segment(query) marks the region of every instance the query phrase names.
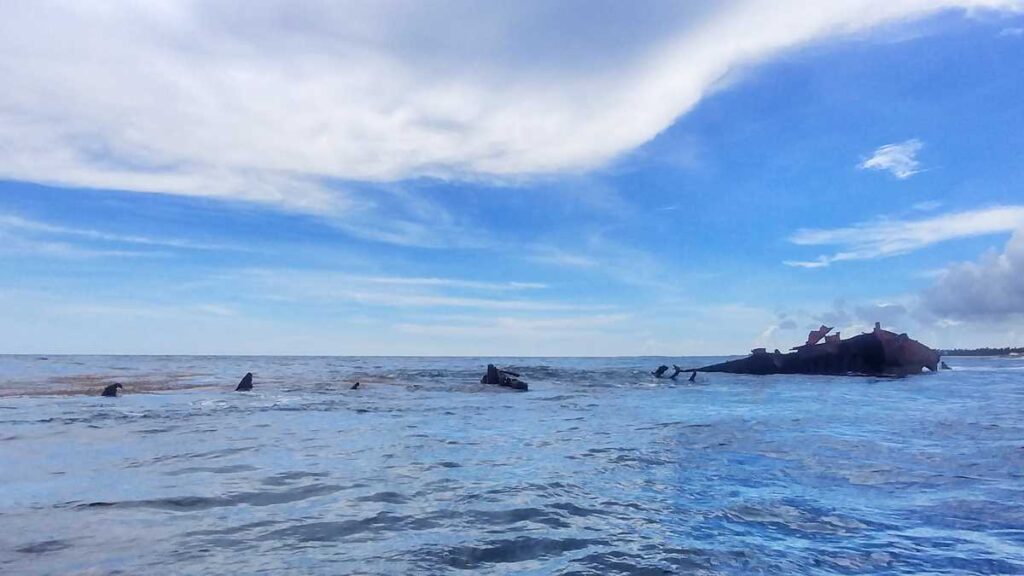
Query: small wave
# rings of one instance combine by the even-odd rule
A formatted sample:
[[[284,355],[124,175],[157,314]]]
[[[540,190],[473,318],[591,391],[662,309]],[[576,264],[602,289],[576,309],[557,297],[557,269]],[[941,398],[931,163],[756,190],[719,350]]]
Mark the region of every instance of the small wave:
[[[372,502],[394,504],[403,504],[409,502],[410,498],[397,492],[386,491],[384,492],[380,492],[369,495],[356,498],[355,500],[359,502]]]
[[[277,474],[263,480],[262,483],[269,486],[282,486],[290,484],[296,481],[311,478],[322,478],[329,475],[324,472],[291,471]]]
[[[76,508],[148,508],[187,512],[215,508],[245,505],[261,507],[295,502],[335,493],[350,488],[336,485],[322,485],[314,484],[280,492],[246,492],[221,496],[187,496],[140,500],[106,502],[102,501],[77,504]]]
[[[485,526],[492,527],[502,527],[525,522],[537,524],[553,528],[568,528],[572,526],[557,515],[539,508],[517,508],[505,510],[471,510],[464,513],[469,517]]]
[[[589,570],[575,571],[571,574],[604,575],[619,575],[666,576],[674,574],[710,574],[719,573],[714,568],[724,564],[716,556],[703,551],[686,550],[669,548],[651,551],[647,554],[637,554],[619,550],[589,554],[576,560],[573,564]]]
[[[772,504],[744,504],[728,508],[719,513],[732,522],[777,525],[794,531],[828,534],[851,534],[869,528],[869,524],[848,516],[844,516],[832,511],[823,511],[810,507],[803,507],[781,503]]]
[[[27,554],[42,554],[62,550],[71,547],[71,543],[63,540],[47,540],[16,548],[16,552]]]
[[[223,457],[245,452],[253,451],[256,448],[249,446],[235,447],[195,453],[189,452],[160,456],[143,461],[137,460],[129,462],[126,466],[128,468],[148,467],[154,464],[179,460],[196,460],[194,459],[207,460],[218,459]]]
[[[311,542],[330,542],[361,535],[368,536],[388,532],[420,531],[438,527],[440,524],[430,518],[394,515],[384,512],[373,516],[356,520],[311,522],[272,531],[264,535],[263,539],[286,539],[302,543]]]
[[[244,472],[257,470],[256,467],[248,465],[229,465],[225,466],[203,467],[188,467],[163,473],[168,476],[176,476],[197,473],[230,474],[231,473]]]
[[[511,539],[485,541],[478,545],[457,546],[434,551],[429,554],[448,566],[459,569],[482,569],[488,565],[497,564],[515,563],[552,557],[594,546],[603,546],[609,544],[605,541],[593,539],[565,538],[546,538],[523,536]]]

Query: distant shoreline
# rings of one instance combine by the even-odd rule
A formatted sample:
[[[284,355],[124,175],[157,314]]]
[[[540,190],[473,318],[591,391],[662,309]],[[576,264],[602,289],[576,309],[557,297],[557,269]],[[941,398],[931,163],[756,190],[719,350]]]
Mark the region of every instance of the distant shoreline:
[[[988,348],[966,349],[959,349],[939,350],[940,356],[990,356],[999,357],[1024,356],[1024,347],[1008,348]]]

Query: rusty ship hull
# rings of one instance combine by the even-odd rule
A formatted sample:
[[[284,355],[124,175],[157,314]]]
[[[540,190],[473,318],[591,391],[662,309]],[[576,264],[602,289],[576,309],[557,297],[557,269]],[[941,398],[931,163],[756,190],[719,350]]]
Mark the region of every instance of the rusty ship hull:
[[[811,333],[806,344],[795,348],[792,352],[782,353],[777,350],[772,354],[760,348],[747,357],[693,369],[700,372],[717,372],[758,375],[781,374],[890,376],[896,377],[920,373],[924,370],[937,371],[940,360],[939,353],[904,334],[898,334],[881,329],[877,325],[873,332],[862,334],[843,340],[837,335],[822,343],[817,342],[831,329],[824,327]]]

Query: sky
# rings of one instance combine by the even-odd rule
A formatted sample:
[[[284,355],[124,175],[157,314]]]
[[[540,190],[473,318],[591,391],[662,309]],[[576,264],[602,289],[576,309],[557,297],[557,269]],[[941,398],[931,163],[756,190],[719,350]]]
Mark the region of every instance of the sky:
[[[851,336],[878,323],[937,347],[1024,346],[1024,0],[892,0],[664,2],[561,1],[475,2],[96,1],[87,3],[13,0],[0,6],[0,353],[580,356],[741,354],[754,347],[789,349],[822,323]]]

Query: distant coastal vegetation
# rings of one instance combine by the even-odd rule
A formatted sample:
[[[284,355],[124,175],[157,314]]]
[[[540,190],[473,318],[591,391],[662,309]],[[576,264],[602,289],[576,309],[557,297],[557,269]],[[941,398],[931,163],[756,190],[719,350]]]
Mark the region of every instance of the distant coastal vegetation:
[[[1007,347],[1005,348],[988,348],[966,349],[952,349],[939,351],[942,356],[999,356],[1024,355],[1024,347],[1017,347],[1015,348]]]

